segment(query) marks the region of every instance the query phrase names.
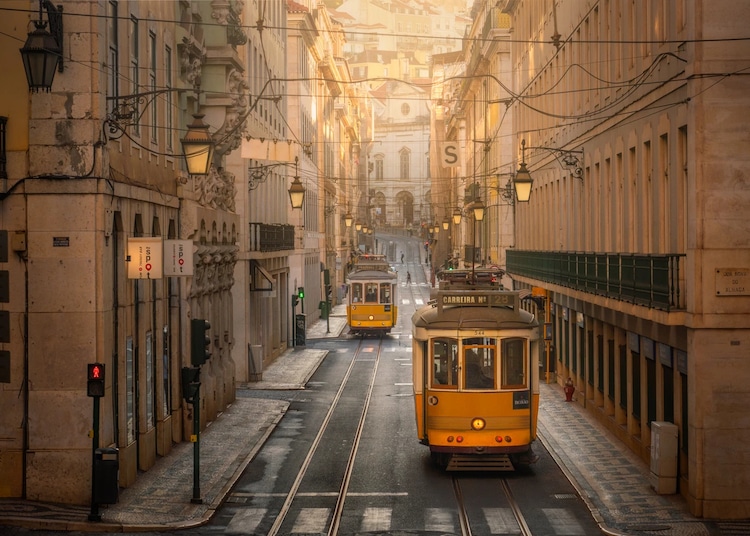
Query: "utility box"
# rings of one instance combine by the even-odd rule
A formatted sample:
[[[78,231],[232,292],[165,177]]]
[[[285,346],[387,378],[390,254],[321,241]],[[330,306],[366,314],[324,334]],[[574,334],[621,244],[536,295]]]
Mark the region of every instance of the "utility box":
[[[651,421],[651,455],[650,459],[651,485],[658,494],[675,494],[677,490],[678,462],[678,426],[672,423],[661,421]]]
[[[263,345],[248,345],[248,381],[253,382],[262,381],[263,363]]]
[[[92,488],[93,495],[92,502],[98,504],[114,504],[118,502],[119,492],[119,450],[116,448],[100,448],[95,450],[94,455],[94,469],[93,473],[94,481]]]

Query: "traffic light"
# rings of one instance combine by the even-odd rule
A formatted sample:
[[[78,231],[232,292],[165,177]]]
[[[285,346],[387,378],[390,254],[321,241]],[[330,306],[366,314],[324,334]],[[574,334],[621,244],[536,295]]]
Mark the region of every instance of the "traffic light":
[[[105,389],[104,382],[104,364],[98,363],[89,363],[87,366],[87,396],[92,397],[103,397]]]
[[[304,287],[298,287],[298,291],[297,295],[299,299],[304,299]]]
[[[183,398],[189,403],[193,403],[200,387],[200,367],[183,367],[181,370],[182,390]]]
[[[203,319],[191,319],[191,363],[194,367],[198,367],[205,363],[211,356],[210,349],[211,340],[206,332],[210,329],[210,325],[208,321]]]
[[[297,295],[296,294],[292,294],[291,296],[292,300],[292,307],[294,308],[298,305],[299,301],[299,299]]]

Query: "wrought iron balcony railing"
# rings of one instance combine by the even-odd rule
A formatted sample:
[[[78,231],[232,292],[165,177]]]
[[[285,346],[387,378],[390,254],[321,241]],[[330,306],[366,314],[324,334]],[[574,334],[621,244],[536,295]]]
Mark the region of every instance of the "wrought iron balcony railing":
[[[253,223],[249,223],[249,251],[268,252],[286,250],[293,250],[295,247],[295,229],[293,225],[281,224]]]
[[[509,274],[527,277],[589,293],[666,311],[684,310],[686,301],[685,284],[685,254],[658,254],[654,255],[568,252],[528,251],[508,249],[506,253],[506,267]]]

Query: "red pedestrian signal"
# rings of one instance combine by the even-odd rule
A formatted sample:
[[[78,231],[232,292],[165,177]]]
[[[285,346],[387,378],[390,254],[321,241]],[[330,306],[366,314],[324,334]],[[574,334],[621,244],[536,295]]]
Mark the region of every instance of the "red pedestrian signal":
[[[87,396],[92,397],[103,397],[104,395],[105,388],[104,384],[105,372],[104,364],[98,363],[89,363],[87,366]]]

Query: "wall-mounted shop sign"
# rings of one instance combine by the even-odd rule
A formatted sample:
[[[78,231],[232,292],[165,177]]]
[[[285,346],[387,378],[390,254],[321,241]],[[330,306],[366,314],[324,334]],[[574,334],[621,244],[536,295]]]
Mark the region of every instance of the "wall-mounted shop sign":
[[[147,237],[133,237],[128,239],[127,246],[127,271],[129,279],[161,279],[163,272],[163,260],[162,242],[161,238]]]
[[[164,240],[164,276],[193,276],[193,242],[190,240]]]

